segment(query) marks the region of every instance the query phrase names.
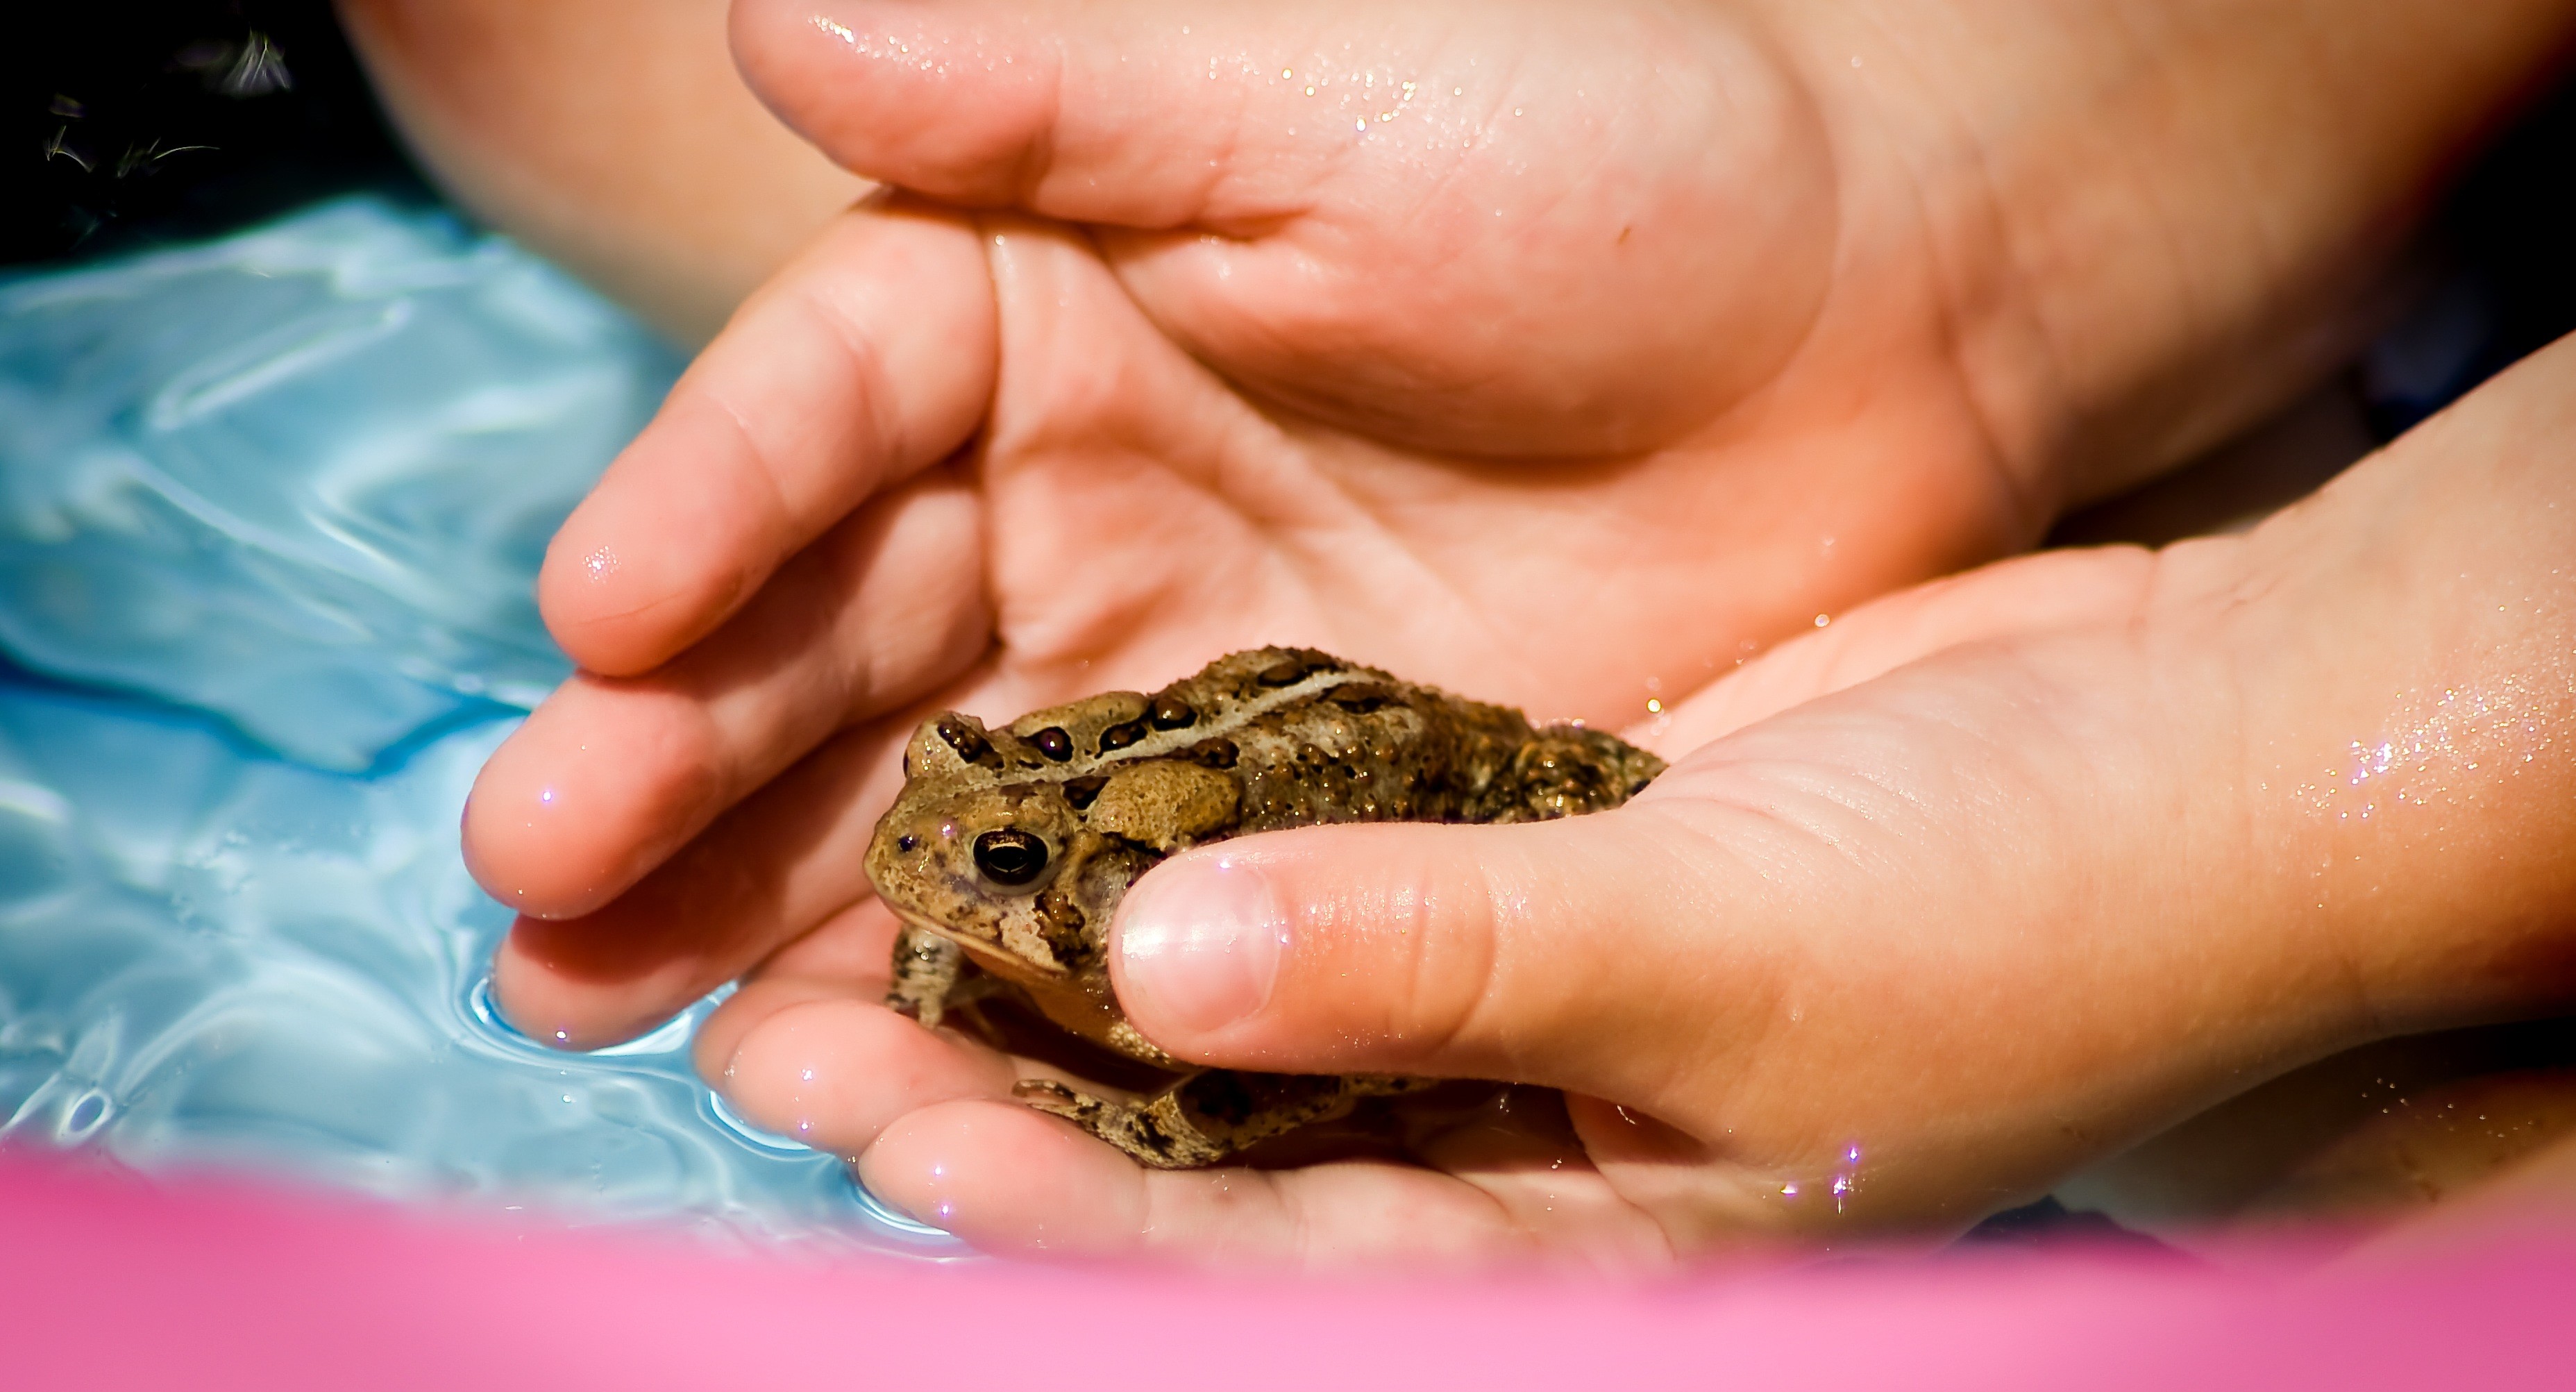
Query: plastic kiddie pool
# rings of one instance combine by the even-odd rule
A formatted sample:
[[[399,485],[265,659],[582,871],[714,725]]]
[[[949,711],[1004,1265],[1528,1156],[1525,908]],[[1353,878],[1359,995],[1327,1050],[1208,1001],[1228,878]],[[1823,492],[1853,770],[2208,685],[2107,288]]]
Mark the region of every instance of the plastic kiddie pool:
[[[1564,1389],[1569,1388],[2337,1388],[2564,1385],[2576,1251],[2567,1234],[2505,1236],[2394,1268],[2317,1272],[2278,1258],[2224,1271],[2170,1257],[1987,1252],[1902,1263],[1749,1274],[1718,1271],[1646,1286],[1530,1279],[1263,1282],[1159,1271],[1044,1268],[848,1257],[826,1264],[708,1253],[627,1235],[518,1232],[240,1192],[163,1192],[34,1169],[0,1165],[10,1259],[0,1270],[11,1386],[107,1388],[717,1388],[795,1386],[1022,1388],[1130,1392],[1139,1387]]]
[[[668,385],[679,363],[631,322],[535,260],[434,213],[354,198],[205,246],[0,281],[0,965],[0,1306],[8,1386],[742,1386],[773,1377],[841,1384],[1099,1387],[1854,1385],[2366,1385],[2559,1373],[2576,1259],[2566,1233],[2507,1235],[2411,1266],[2321,1273],[2290,1253],[2220,1269],[2170,1254],[1995,1253],[1619,1285],[1532,1279],[1294,1284],[960,1261],[956,1243],[876,1207],[832,1158],[738,1124],[687,1070],[684,1043],[703,1006],[638,1042],[578,1057],[520,1039],[490,1011],[481,971],[508,917],[464,876],[455,815],[480,759],[563,670],[527,598],[546,535]],[[316,1179],[290,1201],[238,1175]]]

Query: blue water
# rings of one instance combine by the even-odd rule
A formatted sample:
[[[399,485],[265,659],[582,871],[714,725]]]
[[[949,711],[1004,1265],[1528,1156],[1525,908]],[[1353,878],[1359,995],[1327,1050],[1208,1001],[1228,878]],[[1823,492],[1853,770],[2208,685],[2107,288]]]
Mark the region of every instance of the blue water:
[[[30,667],[140,690],[220,715],[269,748],[316,767],[360,771],[417,730],[481,703],[529,706],[568,671],[538,623],[529,583],[548,536],[613,453],[647,418],[680,366],[674,355],[612,307],[507,242],[473,236],[443,216],[353,199],[207,246],[0,285],[0,645]]]
[[[357,198],[204,246],[0,283],[0,645],[13,665],[0,671],[0,1144],[65,1148],[148,1173],[220,1167],[292,1174],[385,1196],[534,1212],[577,1223],[652,1219],[727,1236],[946,1253],[952,1244],[876,1210],[834,1159],[736,1125],[688,1069],[685,1044],[705,1004],[649,1038],[589,1056],[558,1055],[517,1036],[490,1013],[483,968],[510,915],[474,887],[458,858],[457,816],[475,769],[526,708],[569,669],[544,635],[529,595],[545,538],[677,374],[678,359],[628,318],[538,260],[438,214]]]

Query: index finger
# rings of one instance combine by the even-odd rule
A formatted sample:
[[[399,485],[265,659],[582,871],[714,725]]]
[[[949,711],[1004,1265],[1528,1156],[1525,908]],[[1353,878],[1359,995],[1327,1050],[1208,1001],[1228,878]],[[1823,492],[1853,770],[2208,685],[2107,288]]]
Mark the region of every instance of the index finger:
[[[538,585],[548,630],[578,664],[605,675],[632,675],[651,669],[704,636],[738,608],[784,562],[869,497],[953,453],[975,429],[989,401],[996,364],[996,315],[989,273],[976,231],[961,219],[881,195],[859,203],[745,305],[676,385],[656,417],[616,460],[551,542]]]

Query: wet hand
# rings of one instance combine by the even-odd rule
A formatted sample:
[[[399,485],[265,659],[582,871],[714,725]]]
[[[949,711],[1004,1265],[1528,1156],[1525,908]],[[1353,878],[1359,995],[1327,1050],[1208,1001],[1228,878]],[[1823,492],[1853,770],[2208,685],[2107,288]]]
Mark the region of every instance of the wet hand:
[[[1763,1237],[1938,1237],[2042,1192],[2070,1170],[2285,1069],[2376,1037],[2568,1008],[2576,787],[2576,343],[2525,365],[2251,536],[2015,560],[1870,605],[1682,705],[1656,737],[1688,755],[1621,810],[1521,827],[1348,826],[1277,833],[1196,849],[1150,872],[1123,904],[1113,934],[1113,977],[1129,1018],[1176,1055],[1221,1067],[1505,1079],[1565,1090],[1561,1111],[1523,1090],[1495,1109],[1413,1116],[1407,1161],[1352,1160],[1271,1171],[1147,1172],[1072,1128],[999,1099],[1026,1064],[895,1018],[813,963],[869,929],[841,924],[763,970],[708,1026],[700,1059],[753,1118],[851,1155],[877,1194],[994,1250],[1337,1264],[1520,1256],[1629,1268]]]
[[[2459,96],[2517,40],[2511,5],[2416,31],[2334,15],[2333,62],[2405,61],[2363,100],[2273,71],[2320,20],[2267,12],[2226,44],[2191,26],[2113,32],[2016,11],[1975,26],[1882,23],[1840,8],[1177,7],[1140,2],[1043,14],[996,5],[745,5],[736,47],[772,104],[849,167],[915,193],[859,207],[739,315],[557,538],[541,586],[548,623],[584,669],[492,760],[467,811],[465,845],[479,879],[525,915],[495,966],[503,1008],[540,1038],[587,1045],[639,1030],[865,896],[858,853],[893,780],[891,745],[927,702],[1001,715],[1110,686],[1151,684],[1257,642],[1305,641],[1545,716],[1624,722],[1857,599],[2027,543],[2062,503],[2177,458],[2297,381],[2341,336],[2335,307],[2374,263],[2371,240],[2481,105]],[[2198,99],[2315,101],[2298,122],[2176,128],[2167,84],[2188,55]],[[2233,192],[2244,175],[2277,166],[2257,218]],[[2152,216],[2078,217],[2145,189]]]

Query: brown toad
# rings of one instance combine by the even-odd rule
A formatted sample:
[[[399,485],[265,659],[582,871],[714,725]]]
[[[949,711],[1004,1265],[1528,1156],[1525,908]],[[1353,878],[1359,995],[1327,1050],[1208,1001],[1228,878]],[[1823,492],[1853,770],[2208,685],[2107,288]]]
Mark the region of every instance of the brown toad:
[[[1154,1071],[1132,1102],[1042,1081],[1023,1081],[1016,1092],[1033,1107],[1070,1120],[1150,1167],[1211,1165],[1271,1136],[1347,1113],[1359,1098],[1425,1087],[1421,1080],[1379,1076],[1293,1076],[1201,1068],[1169,1056],[1128,1024],[1110,988],[1105,934],[1125,890],[1162,859],[1190,846],[1255,832],[1324,823],[1394,820],[1500,824],[1575,815],[1619,805],[1662,771],[1663,761],[1608,734],[1567,724],[1534,729],[1517,711],[1466,701],[1307,649],[1267,648],[1233,654],[1154,694],[1115,691],[1025,715],[997,730],[953,711],[922,725],[905,753],[906,786],[877,828],[865,867],[881,898],[907,925],[897,944],[889,1005],[934,1027],[953,1009],[997,995],[1018,998],[1061,1029]]]

